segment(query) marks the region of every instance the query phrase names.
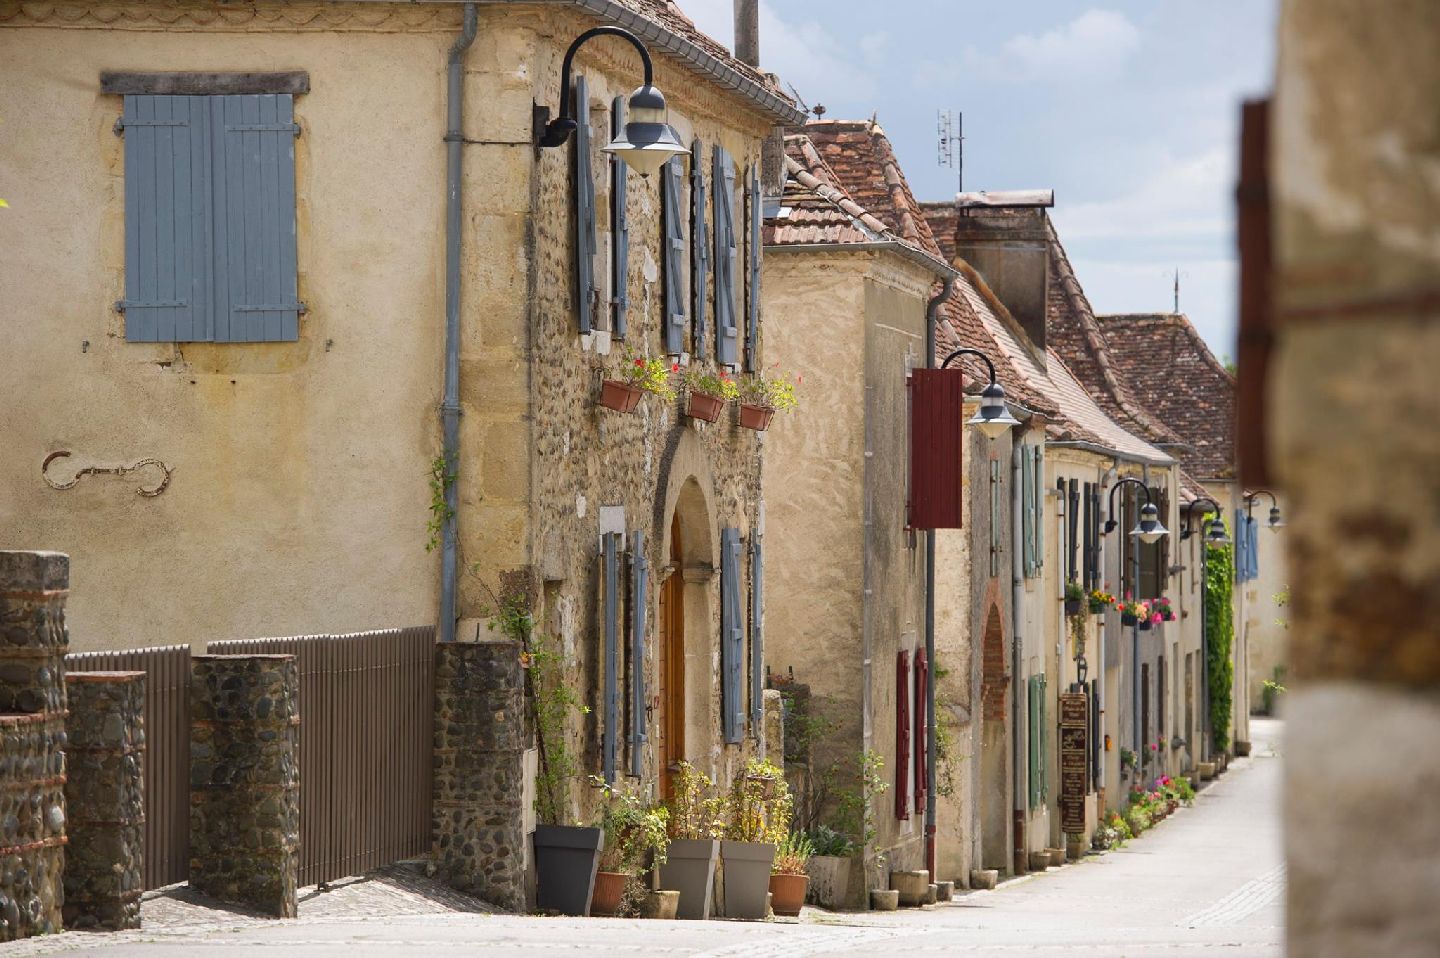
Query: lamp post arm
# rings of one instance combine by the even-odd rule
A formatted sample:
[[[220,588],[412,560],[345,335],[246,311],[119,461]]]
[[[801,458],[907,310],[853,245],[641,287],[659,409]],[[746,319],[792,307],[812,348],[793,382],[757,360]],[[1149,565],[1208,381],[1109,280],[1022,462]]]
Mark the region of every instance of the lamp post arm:
[[[539,145],[550,147],[559,146],[566,142],[577,125],[571,113],[570,91],[573,59],[580,47],[593,38],[606,35],[617,36],[628,41],[639,52],[643,65],[643,86],[651,86],[653,78],[653,64],[649,52],[643,43],[630,31],[614,26],[600,26],[584,32],[573,41],[564,55],[561,74],[560,109],[558,117],[547,125]]]
[[[962,356],[969,355],[980,359],[985,363],[992,384],[997,381],[996,369],[991,359],[982,351],[971,348],[961,348],[947,355],[941,365],[941,369],[948,368],[952,362]]]
[[[1122,477],[1110,489],[1108,505],[1108,512],[1112,522],[1115,510],[1115,493],[1123,486],[1129,484],[1136,485],[1143,491],[1146,505],[1153,504],[1150,490],[1148,486],[1140,480],[1130,477]]]
[[[1264,495],[1269,496],[1273,508],[1278,509],[1278,500],[1272,491],[1265,489],[1259,489],[1245,495],[1246,509],[1247,518],[1252,517],[1253,506],[1254,502],[1259,496]]]
[[[1199,512],[1202,522],[1205,515],[1214,512],[1217,516],[1222,516],[1222,511],[1217,501],[1209,497],[1201,496],[1191,501],[1185,517],[1185,528],[1180,538],[1187,540],[1192,533],[1190,523],[1196,514],[1197,507],[1202,503],[1208,503],[1212,508],[1203,510]]]

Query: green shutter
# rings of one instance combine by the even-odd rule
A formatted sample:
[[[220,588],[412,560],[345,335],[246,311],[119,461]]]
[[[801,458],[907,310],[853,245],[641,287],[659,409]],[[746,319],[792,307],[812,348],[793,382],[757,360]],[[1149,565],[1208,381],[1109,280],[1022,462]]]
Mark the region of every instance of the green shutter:
[[[1037,445],[1030,448],[1033,459],[1033,470],[1032,483],[1035,517],[1033,525],[1035,543],[1034,554],[1035,574],[1039,576],[1044,564],[1044,529],[1046,520],[1045,501],[1046,489],[1044,481],[1044,469],[1043,446]]]
[[[1041,804],[1048,801],[1048,772],[1050,764],[1048,705],[1048,678],[1043,673],[1039,678],[1040,693],[1038,710],[1039,714],[1039,764],[1038,791]]]

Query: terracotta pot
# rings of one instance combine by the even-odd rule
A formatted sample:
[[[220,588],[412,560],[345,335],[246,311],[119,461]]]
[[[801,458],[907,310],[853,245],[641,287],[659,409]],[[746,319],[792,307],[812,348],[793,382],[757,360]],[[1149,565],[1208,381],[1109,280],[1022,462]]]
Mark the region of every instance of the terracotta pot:
[[[615,915],[619,910],[626,883],[631,877],[623,873],[598,871],[596,875],[590,910],[592,915]]]
[[[705,393],[691,390],[688,395],[687,409],[686,414],[692,418],[712,423],[717,421],[725,405],[725,399]]]
[[[767,429],[774,414],[774,409],[745,403],[740,403],[739,424],[743,427],[758,431],[763,431]]]
[[[620,412],[627,413],[633,412],[638,405],[643,392],[640,388],[625,382],[607,379],[602,382],[602,391],[600,399],[600,405]]]
[[[776,915],[798,916],[805,897],[808,880],[807,875],[779,874],[772,874],[769,881],[769,889],[771,896],[771,907]]]

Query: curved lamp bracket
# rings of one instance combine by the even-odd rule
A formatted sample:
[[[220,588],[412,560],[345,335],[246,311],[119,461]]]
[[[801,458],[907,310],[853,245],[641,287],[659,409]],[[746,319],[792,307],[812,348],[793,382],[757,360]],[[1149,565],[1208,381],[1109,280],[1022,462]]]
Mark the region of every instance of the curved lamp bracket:
[[[630,31],[614,26],[600,26],[584,32],[574,40],[564,55],[561,76],[560,109],[558,117],[546,124],[538,140],[540,147],[557,147],[565,144],[578,125],[572,114],[570,91],[573,58],[581,46],[593,38],[606,35],[617,36],[630,42],[640,55],[643,65],[645,87],[652,86],[653,66],[650,54],[642,42]]]

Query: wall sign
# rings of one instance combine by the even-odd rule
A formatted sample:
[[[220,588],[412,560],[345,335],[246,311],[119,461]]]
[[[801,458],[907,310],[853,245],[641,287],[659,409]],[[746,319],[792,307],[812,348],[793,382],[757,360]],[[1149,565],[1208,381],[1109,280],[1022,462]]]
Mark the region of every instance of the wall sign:
[[[1059,697],[1060,723],[1060,814],[1062,831],[1068,834],[1083,834],[1085,827],[1085,797],[1089,789],[1089,702],[1086,693],[1062,693]]]

